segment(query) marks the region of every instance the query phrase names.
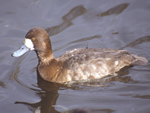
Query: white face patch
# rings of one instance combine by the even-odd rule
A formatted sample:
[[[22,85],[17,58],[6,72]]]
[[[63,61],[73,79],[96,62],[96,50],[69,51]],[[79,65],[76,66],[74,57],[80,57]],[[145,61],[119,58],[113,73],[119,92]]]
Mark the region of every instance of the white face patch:
[[[29,39],[26,39],[26,37],[24,42],[25,46],[31,50],[34,50],[34,46],[33,42]]]

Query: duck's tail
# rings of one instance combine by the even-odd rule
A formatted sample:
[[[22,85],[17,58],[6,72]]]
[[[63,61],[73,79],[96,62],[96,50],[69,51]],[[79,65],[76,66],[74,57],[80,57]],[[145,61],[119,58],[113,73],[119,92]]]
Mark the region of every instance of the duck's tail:
[[[131,64],[136,65],[144,65],[149,62],[148,61],[145,57],[140,57],[134,54],[132,54],[136,60],[136,61]]]

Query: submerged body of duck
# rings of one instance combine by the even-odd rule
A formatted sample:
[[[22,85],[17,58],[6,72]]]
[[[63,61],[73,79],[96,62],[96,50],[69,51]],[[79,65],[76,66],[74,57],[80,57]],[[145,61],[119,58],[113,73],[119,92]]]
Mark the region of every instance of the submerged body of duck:
[[[136,55],[132,54],[125,50],[104,49],[94,48],[81,48],[72,50],[67,52],[61,56],[57,58],[54,57],[53,54],[50,40],[48,34],[44,29],[39,27],[36,27],[32,29],[26,34],[24,45],[17,51],[12,54],[12,56],[17,57],[21,56],[22,55],[29,50],[34,50],[37,54],[39,61],[39,63],[37,67],[37,70],[39,74],[44,80],[52,82],[64,83],[65,82],[81,80],[95,79],[99,79],[108,75],[112,75],[114,74],[122,68],[126,66],[133,65],[143,65],[147,63],[147,59],[143,57],[140,57]]]

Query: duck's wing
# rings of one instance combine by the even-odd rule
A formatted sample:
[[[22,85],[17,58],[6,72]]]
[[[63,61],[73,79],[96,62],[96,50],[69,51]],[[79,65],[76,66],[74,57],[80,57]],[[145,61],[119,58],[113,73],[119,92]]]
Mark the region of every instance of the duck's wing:
[[[126,66],[137,64],[142,64],[146,63],[147,60],[143,57],[139,57],[135,55],[131,54],[127,51],[123,50],[113,50],[109,49],[106,51],[102,51],[98,50],[94,52],[92,52],[84,51],[84,55],[83,53],[77,54],[73,54],[73,56],[69,58],[64,60],[64,65],[62,66],[66,69],[67,73],[69,79],[68,79],[69,81],[74,80],[94,79],[100,78],[105,76],[107,75],[111,75],[118,71],[122,68]]]
[[[108,53],[113,53],[119,51],[117,50],[113,49],[98,48],[77,48],[79,49],[74,49],[70,51],[68,51],[65,53],[60,57],[58,58],[63,59],[69,59],[69,58],[83,54],[97,53],[97,51],[100,55],[102,52],[102,54],[107,52]],[[121,51],[123,50],[119,50],[120,51]]]
[[[128,59],[132,58],[132,60],[128,62],[131,62],[132,65],[143,65],[147,63],[149,61],[146,58],[142,57],[140,57],[134,54],[130,54],[127,50],[117,50],[113,49],[101,48],[78,48],[80,49],[76,49],[69,51],[68,51],[60,57],[60,59],[67,60],[71,58],[77,57],[81,57],[85,55],[90,56],[88,57],[92,56],[93,59],[93,57],[95,58],[99,57],[100,58],[115,58],[119,59],[118,58],[122,61],[123,60],[130,60]]]

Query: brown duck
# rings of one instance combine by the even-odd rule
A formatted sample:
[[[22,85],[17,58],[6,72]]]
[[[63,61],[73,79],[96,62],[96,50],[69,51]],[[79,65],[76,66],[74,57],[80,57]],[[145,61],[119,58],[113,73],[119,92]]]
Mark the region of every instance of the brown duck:
[[[34,50],[36,53],[39,60],[38,67],[37,65],[37,70],[39,74],[44,80],[52,82],[64,83],[65,82],[75,81],[82,80],[99,79],[108,75],[113,75],[122,68],[126,66],[133,65],[143,65],[147,63],[147,59],[146,58],[137,56],[138,55],[131,54],[126,50],[103,49],[97,48],[81,48],[68,51],[59,57],[57,58],[54,57],[51,45],[51,42],[49,38],[48,34],[44,29],[39,27],[35,27],[28,32],[25,37],[24,45],[22,45],[20,49],[13,53],[12,56],[17,57],[21,56],[29,50]]]

